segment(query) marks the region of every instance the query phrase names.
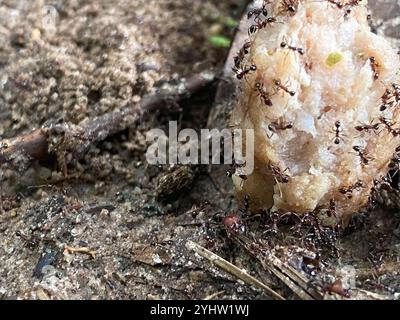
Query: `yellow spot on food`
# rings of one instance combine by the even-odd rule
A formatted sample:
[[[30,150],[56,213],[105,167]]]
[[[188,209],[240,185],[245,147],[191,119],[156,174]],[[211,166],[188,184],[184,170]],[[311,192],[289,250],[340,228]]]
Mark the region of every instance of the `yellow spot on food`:
[[[343,58],[342,54],[337,52],[333,52],[328,55],[328,56],[325,63],[326,63],[327,66],[332,67],[341,61]]]
[[[274,54],[274,50],[269,49],[269,50],[266,51],[266,55],[272,56]]]

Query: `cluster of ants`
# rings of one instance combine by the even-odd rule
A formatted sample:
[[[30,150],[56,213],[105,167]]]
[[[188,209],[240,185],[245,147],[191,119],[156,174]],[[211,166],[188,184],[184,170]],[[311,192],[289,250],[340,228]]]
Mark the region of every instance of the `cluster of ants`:
[[[382,127],[389,133],[394,137],[400,136],[400,128],[395,128],[395,123],[391,120],[383,116],[379,116],[376,122],[372,121],[368,124],[364,123],[358,125],[353,128],[359,132],[366,132],[368,133],[373,132],[378,135],[382,132],[378,130]],[[384,111],[390,109],[394,110],[400,108],[400,84],[392,83],[390,88],[386,89],[384,93],[381,98],[382,102],[380,107],[380,111]],[[335,121],[335,127],[333,131],[335,135],[333,140],[335,144],[340,144],[341,141],[344,141],[343,136],[343,129],[342,125],[340,121]],[[367,156],[365,150],[360,146],[353,146],[353,150],[357,153],[360,158],[362,165],[367,165],[373,158]]]
[[[253,19],[254,23],[248,29],[249,40],[247,40],[234,58],[234,65],[233,70],[236,74],[238,80],[246,79],[247,75],[257,70],[257,66],[253,63],[246,65],[244,62],[246,57],[249,53],[252,43],[251,36],[260,30],[272,25],[277,22],[277,18],[269,15],[267,6],[272,3],[272,0],[264,0],[261,7],[250,10],[247,15],[247,19]],[[395,123],[381,115],[376,122],[372,121],[370,124],[361,123],[353,128],[359,132],[373,133],[378,134],[384,129],[395,137],[400,136],[400,128],[395,128]],[[394,109],[400,107],[400,85],[393,83],[385,92],[381,97],[382,103],[380,107],[380,111],[384,111],[388,109]],[[362,0],[323,0],[334,6],[339,10],[343,10],[345,19],[351,13],[353,8],[362,4]],[[288,15],[293,16],[297,12],[300,0],[281,0],[277,15]],[[254,88],[263,104],[270,107],[274,104],[271,99],[272,95],[268,90],[262,81],[256,81]],[[273,164],[269,164],[268,167],[277,183],[289,183],[289,175],[284,173],[289,169],[281,170],[278,165]],[[270,138],[279,131],[290,129],[294,126],[294,122],[286,122],[281,119],[268,124],[268,128],[271,133]],[[348,198],[352,198],[353,191],[358,191],[366,187],[363,181],[359,180],[350,186],[340,188],[339,192]],[[368,155],[364,147],[355,144],[352,148],[359,158],[362,165],[367,165],[374,159]],[[342,124],[339,120],[335,122],[332,132],[334,135],[333,142],[337,145],[344,141],[344,137]],[[378,80],[380,76],[379,69],[380,66],[375,57],[371,56],[368,59],[372,72],[374,81]],[[278,79],[274,79],[275,93],[281,91],[291,96],[295,96],[296,92],[291,90]],[[282,41],[280,45],[281,49],[287,49],[301,56],[305,54],[305,49],[290,45],[286,41]],[[243,164],[234,163],[231,169],[226,173],[230,177],[235,174],[243,180],[247,179],[246,174],[238,174]],[[396,153],[392,161],[392,170],[394,166],[397,172],[400,167],[400,153]],[[372,191],[378,189],[378,185],[388,185],[387,181],[376,180]],[[334,201],[331,200],[330,211],[334,211]],[[371,20],[371,16],[367,15],[367,20]]]

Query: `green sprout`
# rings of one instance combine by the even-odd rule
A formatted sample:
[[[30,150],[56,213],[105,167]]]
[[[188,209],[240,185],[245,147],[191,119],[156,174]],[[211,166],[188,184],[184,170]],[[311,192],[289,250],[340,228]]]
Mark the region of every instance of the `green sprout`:
[[[227,48],[229,48],[231,44],[231,40],[228,38],[223,36],[217,35],[213,35],[215,36],[210,36],[208,40],[209,40],[210,44],[216,47]]]
[[[225,17],[221,18],[222,25],[223,23],[226,27],[234,29],[235,28],[239,25],[239,22],[236,20],[230,17]]]

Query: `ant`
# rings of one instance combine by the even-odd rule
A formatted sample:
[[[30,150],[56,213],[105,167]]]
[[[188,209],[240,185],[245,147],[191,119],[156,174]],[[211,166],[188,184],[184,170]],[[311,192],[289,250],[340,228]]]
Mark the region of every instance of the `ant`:
[[[396,84],[397,83],[392,83],[392,87],[394,91],[393,90],[393,94],[397,103],[400,101],[400,85]]]
[[[351,199],[352,197],[352,192],[355,190],[360,190],[360,188],[364,188],[365,186],[363,181],[359,180],[354,184],[354,185],[346,187],[341,187],[339,190],[340,193],[347,196],[348,199]]]
[[[360,146],[353,146],[353,150],[357,152],[359,157],[360,157],[362,165],[368,165],[369,161],[372,161],[373,159],[365,155],[365,149],[364,149]]]
[[[299,3],[299,0],[282,0],[281,5],[281,12],[286,12],[290,14],[290,15],[294,15],[297,11]]]
[[[374,125],[371,121],[371,124],[361,124],[355,127],[356,130],[360,132],[365,131],[369,132],[369,130],[373,130],[376,134],[376,130],[378,130],[380,125],[380,123],[375,123]]]
[[[246,41],[242,47],[234,58],[234,62],[235,68],[240,69],[240,67],[245,57],[249,52],[249,48],[251,47],[251,43],[250,41]]]
[[[390,170],[395,170],[393,174],[391,175],[392,179],[399,171],[400,169],[400,154],[396,152],[392,158],[390,164],[389,162],[389,166]]]
[[[338,145],[342,139],[343,142],[344,140],[340,135],[340,134],[343,130],[341,124],[341,123],[339,120],[335,122],[335,128],[333,132],[335,133],[334,143]]]
[[[282,197],[282,191],[280,185],[280,183],[288,183],[289,181],[289,177],[287,174],[283,173],[289,169],[287,168],[282,172],[280,168],[279,167],[272,164],[267,165],[272,172],[272,174],[278,186],[280,194],[281,199]]]
[[[376,61],[376,58],[372,56],[370,58],[369,56],[370,65],[373,72],[373,77],[374,81],[378,79],[379,77],[379,73],[378,69],[379,65]]]
[[[234,160],[233,164],[232,164],[230,169],[226,172],[226,176],[230,178],[232,178],[232,176],[236,174],[237,176],[243,180],[247,180],[247,175],[241,173],[239,174],[237,173],[238,169],[239,169],[244,166],[244,162],[243,164],[239,163],[235,160]]]
[[[387,88],[381,98],[382,102],[382,104],[380,108],[380,111],[384,111],[388,108],[390,108],[392,104],[389,100],[393,97],[393,94],[391,90],[388,89]]]
[[[270,164],[269,167],[272,172],[272,173],[274,177],[277,182],[286,183],[290,182],[289,181],[289,177],[288,175],[284,173],[287,169],[288,170],[287,168],[282,172],[280,168],[277,166]]]
[[[258,93],[263,103],[268,106],[273,106],[270,95],[262,82],[256,82],[255,87],[255,89]]]
[[[328,2],[334,5],[339,9],[342,9],[343,8],[343,4],[341,2],[333,0],[327,0]]]
[[[331,199],[329,203],[329,205],[327,213],[330,218],[331,216],[336,217],[336,201],[333,199]]]
[[[363,0],[351,0],[345,4],[345,7],[347,7],[346,12],[344,17],[347,18],[348,15],[351,14],[352,10],[352,6],[353,7],[360,5],[360,2],[361,4]]]
[[[37,245],[37,243],[29,237],[22,232],[23,231],[17,230],[15,234],[16,234],[16,236],[21,238],[24,242],[24,246],[25,244],[29,249],[33,250]]]
[[[277,79],[273,81],[275,82],[274,83],[277,88],[282,90],[291,96],[295,96],[296,92],[291,90],[286,87],[288,86],[284,86],[281,81],[282,80]]]
[[[291,122],[284,123],[283,121],[276,121],[271,123],[268,125],[268,129],[272,132],[271,138],[274,133],[277,133],[278,130],[281,131],[294,128],[293,127],[293,122],[289,121]]]
[[[270,0],[264,0],[263,3],[262,7],[254,9],[249,11],[247,15],[248,19],[249,19],[254,16],[254,18],[255,20],[259,18],[261,14],[265,16],[266,17],[268,16],[268,12],[266,6],[266,5],[270,3]]]
[[[391,133],[394,137],[399,135],[400,133],[400,129],[394,129],[393,126],[396,123],[393,123],[388,119],[384,117],[380,116],[382,117],[379,117],[380,122],[385,126],[389,133]]]
[[[283,48],[289,48],[287,49],[291,50],[295,52],[297,52],[301,55],[304,55],[305,52],[304,52],[303,48],[297,47],[292,46],[288,44],[284,41],[282,41],[280,45],[282,49]]]
[[[248,65],[244,66],[240,65],[241,66],[237,67],[232,68],[232,70],[236,73],[236,77],[239,81],[240,80],[246,77],[246,75],[257,70],[257,69],[256,65],[253,64],[249,66]]]
[[[259,30],[264,28],[268,25],[270,25],[276,22],[277,21],[275,17],[270,17],[263,21],[258,21],[255,25],[251,25],[248,30],[248,35],[250,36],[255,33]]]

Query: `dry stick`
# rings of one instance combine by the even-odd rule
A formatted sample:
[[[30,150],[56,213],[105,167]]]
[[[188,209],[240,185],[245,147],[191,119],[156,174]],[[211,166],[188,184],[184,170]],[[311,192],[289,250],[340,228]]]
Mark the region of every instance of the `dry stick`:
[[[41,160],[45,158],[50,151],[55,151],[58,157],[58,162],[63,162],[62,158],[68,153],[73,155],[73,159],[78,159],[84,156],[90,146],[103,140],[112,135],[122,131],[135,124],[139,121],[141,117],[173,102],[177,102],[197,92],[201,89],[212,83],[215,79],[215,74],[211,71],[203,71],[185,80],[168,90],[161,90],[155,94],[150,94],[143,96],[139,104],[130,104],[119,110],[113,111],[97,117],[90,121],[86,121],[77,125],[67,123],[34,130],[31,133],[13,138],[0,141],[0,165],[7,163],[11,164],[14,168],[18,168],[22,160],[29,163],[35,160]],[[49,150],[49,146],[52,142],[53,138],[61,134],[62,139],[61,143],[57,145],[54,150]],[[58,163],[65,168],[66,163]],[[24,171],[26,169],[19,167],[20,171]]]
[[[264,290],[268,295],[277,300],[285,300],[284,298],[272,289],[263,283],[247,273],[246,271],[237,267],[226,260],[203,247],[189,240],[186,244],[187,248],[195,252],[212,263],[218,267],[231,274],[235,276],[249,285],[257,287]]]
[[[260,261],[264,268],[269,270],[273,273],[301,299],[305,300],[322,299],[323,295],[318,291],[308,285],[309,280],[296,270],[271,253],[265,253],[259,246],[255,246],[248,238],[232,233],[233,238],[242,246],[254,257]]]

